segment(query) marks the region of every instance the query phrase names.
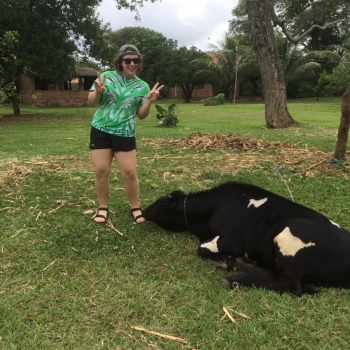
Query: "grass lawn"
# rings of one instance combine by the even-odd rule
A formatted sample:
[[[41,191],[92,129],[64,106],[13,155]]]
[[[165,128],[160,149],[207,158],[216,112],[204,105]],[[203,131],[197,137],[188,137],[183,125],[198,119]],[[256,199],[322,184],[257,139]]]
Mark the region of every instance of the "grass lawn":
[[[1,106],[0,114],[0,221],[0,349],[133,349],[350,349],[350,293],[342,289],[327,289],[315,295],[298,297],[252,288],[238,287],[230,291],[220,286],[219,281],[228,273],[215,270],[215,262],[199,259],[196,254],[198,240],[187,233],[177,234],[164,232],[152,223],[133,225],[121,178],[115,165],[111,174],[110,225],[95,225],[91,219],[97,207],[93,174],[88,147],[90,123],[95,108],[36,108],[22,105],[20,119],[5,116],[11,113],[11,107]],[[258,185],[319,211],[349,230],[350,202],[350,168],[348,163],[331,164],[341,112],[341,98],[293,100],[287,106],[295,120],[302,123],[296,127],[282,130],[270,130],[265,127],[264,106],[261,102],[243,102],[206,107],[198,103],[184,104],[179,102],[179,125],[174,128],[159,128],[154,106],[149,118],[137,122],[138,168],[141,190],[141,205],[145,207],[160,196],[173,190],[196,191],[233,179]],[[215,135],[234,133],[246,145],[244,149],[213,147]],[[231,314],[235,322],[225,316],[224,307]],[[165,107],[173,101],[158,101]],[[196,144],[184,143],[191,137]],[[158,334],[146,332],[138,326]]]

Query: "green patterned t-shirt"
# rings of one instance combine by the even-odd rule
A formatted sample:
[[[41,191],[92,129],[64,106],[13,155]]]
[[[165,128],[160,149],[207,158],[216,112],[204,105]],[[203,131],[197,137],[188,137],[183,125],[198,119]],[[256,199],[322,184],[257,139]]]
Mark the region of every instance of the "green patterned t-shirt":
[[[106,79],[105,83],[106,89],[103,94],[98,108],[94,115],[91,125],[95,128],[104,132],[123,137],[135,137],[135,126],[137,109],[145,101],[150,90],[149,85],[138,77],[130,78],[124,76],[116,71],[106,71],[100,75],[101,81],[105,75]],[[94,91],[94,86],[90,89]]]

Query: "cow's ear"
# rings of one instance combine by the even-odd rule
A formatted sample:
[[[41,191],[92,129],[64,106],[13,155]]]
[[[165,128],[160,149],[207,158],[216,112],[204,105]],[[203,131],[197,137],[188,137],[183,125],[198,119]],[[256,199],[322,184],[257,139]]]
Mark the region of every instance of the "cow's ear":
[[[158,200],[158,203],[162,210],[168,211],[172,211],[177,207],[179,203],[183,203],[184,198],[187,197],[185,193],[179,190],[178,191],[174,191],[162,197]]]
[[[179,198],[183,198],[187,195],[183,192],[184,191],[178,190],[171,192],[171,194],[167,196],[171,196],[170,197],[175,199]]]

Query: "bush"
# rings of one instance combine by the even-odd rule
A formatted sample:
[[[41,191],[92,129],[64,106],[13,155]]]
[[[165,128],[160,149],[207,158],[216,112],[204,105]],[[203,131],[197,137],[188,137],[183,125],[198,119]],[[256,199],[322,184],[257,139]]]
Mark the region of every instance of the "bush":
[[[0,87],[0,105],[3,103],[8,102],[10,101],[10,97],[14,92],[15,94],[16,88],[14,82],[12,82],[8,84]],[[1,81],[0,83],[2,83]]]
[[[204,106],[208,106],[224,104],[225,100],[224,94],[222,93],[223,94],[218,94],[217,96],[207,99],[204,102]]]
[[[179,121],[177,117],[177,113],[178,109],[175,103],[174,103],[170,105],[169,105],[167,109],[166,109],[161,106],[157,104],[155,106],[158,112],[156,116],[159,121],[159,125],[162,126],[167,127],[176,126]]]
[[[318,85],[321,91],[321,94],[326,96],[331,95],[341,96],[349,85],[350,77],[350,69],[349,64],[343,63],[333,69],[331,75],[326,72],[321,73],[320,77],[318,81]]]

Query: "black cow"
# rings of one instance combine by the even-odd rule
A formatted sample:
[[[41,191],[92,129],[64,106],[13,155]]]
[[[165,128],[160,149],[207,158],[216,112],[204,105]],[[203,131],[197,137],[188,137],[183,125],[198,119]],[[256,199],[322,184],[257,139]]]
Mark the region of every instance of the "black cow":
[[[231,285],[234,281],[246,286],[255,286],[282,292],[286,291],[299,296],[303,293],[313,293],[317,291],[311,285],[317,286],[350,288],[350,233],[318,212],[263,189],[249,184],[234,182],[228,182],[211,189],[186,195],[183,191],[175,191],[168,195],[162,197],[142,211],[144,218],[153,222],[165,230],[175,232],[189,231],[199,238],[198,256],[226,262],[217,268],[228,270],[237,269],[240,273],[229,276],[220,282],[224,285]],[[242,264],[241,257],[255,263],[264,269],[250,268]]]

